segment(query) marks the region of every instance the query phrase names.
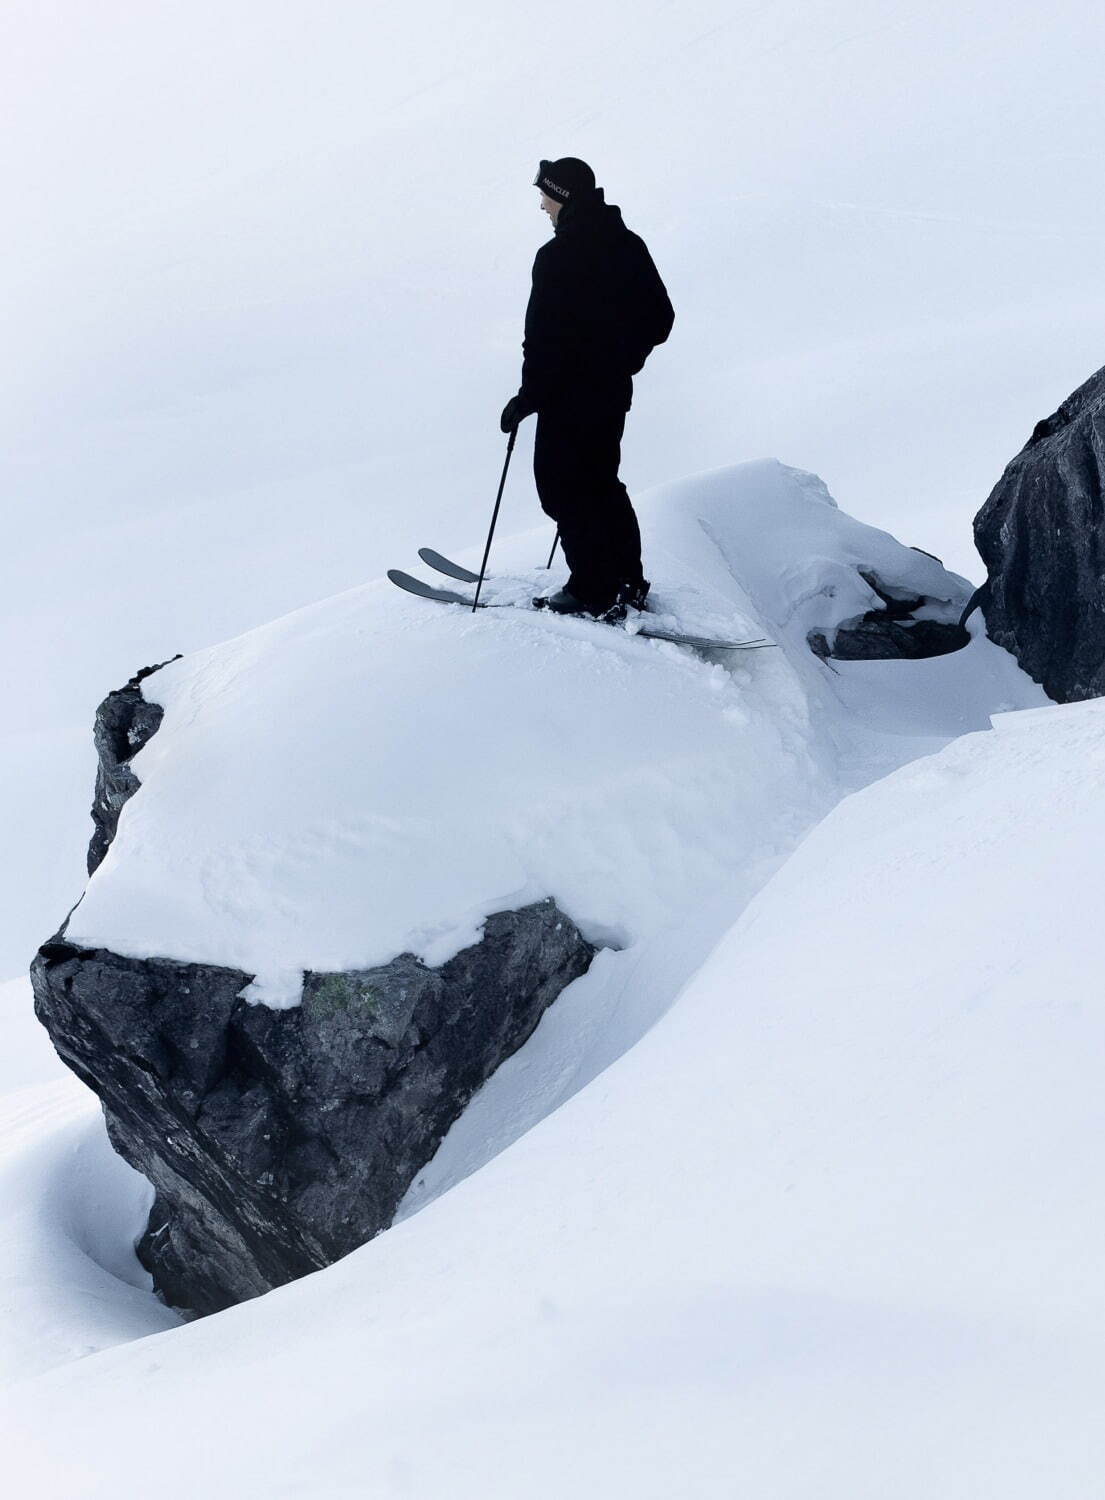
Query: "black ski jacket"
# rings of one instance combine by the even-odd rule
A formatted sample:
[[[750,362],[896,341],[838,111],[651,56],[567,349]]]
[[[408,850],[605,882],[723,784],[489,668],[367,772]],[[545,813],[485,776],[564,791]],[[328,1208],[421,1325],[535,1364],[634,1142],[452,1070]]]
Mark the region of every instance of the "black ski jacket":
[[[603,397],[617,399],[627,411],[631,402],[632,376],[639,372],[653,348],[667,339],[674,322],[672,303],[643,240],[624,225],[619,207],[606,204],[601,187],[563,206],[558,215],[554,237],[538,250],[533,267],[531,292],[525,317],[522,381],[518,397],[527,412]]]

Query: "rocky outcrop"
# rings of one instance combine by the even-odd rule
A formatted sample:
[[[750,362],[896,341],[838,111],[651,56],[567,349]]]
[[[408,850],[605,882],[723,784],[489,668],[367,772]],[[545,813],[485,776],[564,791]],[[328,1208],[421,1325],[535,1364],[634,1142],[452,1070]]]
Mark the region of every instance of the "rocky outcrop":
[[[982,604],[989,637],[1013,653],[1020,664],[1057,701],[1075,701],[1105,694],[1105,372],[1103,368],[1068,398],[1052,416],[1038,423],[1029,441],[1009,465],[975,520],[975,542],[988,571],[988,586]]]
[[[873,607],[855,618],[844,621],[833,630],[811,629],[807,638],[810,649],[823,660],[917,659],[947,654],[962,648],[969,642],[969,633],[959,621],[963,601],[909,592],[886,582],[870,569],[858,569],[859,576],[871,591]]]
[[[594,950],[549,900],[488,918],[482,940],[434,970],[407,953],[378,968],[346,973],[306,973],[300,1007],[276,1011],[240,998],[252,975],[229,969],[78,948],[59,936],[42,947],[31,970],[37,1010],[63,1060],[101,1097],[112,1143],[154,1185],[157,1197],[138,1253],[169,1304],[198,1314],[215,1311],[329,1264],[388,1226],[402,1197],[473,1093],[526,1040],[557,993],[588,969]]]
[[[241,996],[254,975],[214,965],[128,957],[71,943],[63,930],[40,949],[31,970],[36,1010],[61,1057],[101,1098],[113,1146],[155,1186],[155,1201],[138,1251],[166,1302],[187,1312],[208,1313],[261,1293],[339,1258],[389,1225],[402,1196],[475,1091],[529,1036],[555,995],[587,969],[595,950],[550,900],[488,918],[481,940],[435,970],[406,953],[375,969],[337,973],[304,973],[301,1006],[275,1011]],[[140,684],[159,667],[145,667],[100,704],[94,730],[99,758],[88,869],[96,870],[115,835],[121,808],[141,785],[129,762],[161,725],[162,709],[144,699]]]
[[[141,690],[142,681],[169,663],[165,662],[140,669],[123,688],[111,692],[98,707],[94,727],[94,738],[98,756],[98,766],[92,811],[94,829],[87,855],[87,868],[90,876],[100,864],[115,834],[121,809],[141,784],[128,764],[134,755],[145,745],[160,725],[163,715],[161,706],[146,701]]]

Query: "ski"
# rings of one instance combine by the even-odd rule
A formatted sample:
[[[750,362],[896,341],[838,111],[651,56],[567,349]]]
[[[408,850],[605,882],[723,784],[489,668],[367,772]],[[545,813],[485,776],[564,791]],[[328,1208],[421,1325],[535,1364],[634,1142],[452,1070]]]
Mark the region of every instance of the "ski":
[[[724,641],[667,631],[647,624],[634,631],[624,633],[706,650],[754,650],[774,647],[775,643],[760,638],[744,641]],[[474,599],[452,590],[437,587],[398,569],[390,569],[387,573],[388,580],[400,588],[419,597],[442,603],[462,605],[470,610]],[[518,605],[481,600],[477,608],[519,608]],[[542,613],[534,609],[533,614]]]
[[[473,605],[473,598],[445,588],[439,588],[401,570],[390,568],[387,572],[388,579],[394,584],[408,592],[420,597],[445,603],[461,604],[471,609]],[[497,606],[489,601],[481,600],[478,608],[509,607],[505,605]]]
[[[480,580],[478,574],[454,562],[433,549],[428,547],[423,547],[418,550],[419,557],[428,565],[437,571],[458,581],[469,583],[476,583]]]

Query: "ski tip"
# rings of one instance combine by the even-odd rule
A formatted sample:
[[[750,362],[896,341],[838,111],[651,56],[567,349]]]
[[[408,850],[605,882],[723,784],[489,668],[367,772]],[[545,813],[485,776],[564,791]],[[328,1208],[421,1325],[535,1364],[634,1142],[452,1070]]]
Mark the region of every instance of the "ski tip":
[[[387,578],[392,582],[402,587],[408,587],[419,582],[413,576],[400,569],[394,568],[389,568],[386,574]]]
[[[456,600],[462,597],[445,590],[441,590],[423,580],[397,568],[387,569],[387,577],[392,583],[409,592],[428,598],[450,600]]]
[[[431,547],[419,547],[418,555],[422,561],[435,570],[458,581],[469,583],[478,583],[479,575],[446,557]]]
[[[407,592],[422,598],[442,603],[460,605],[471,609],[474,603],[472,599],[450,589],[437,588],[423,580],[398,569],[393,568],[387,570],[386,576],[390,582]],[[479,608],[486,607],[484,601],[480,601]]]

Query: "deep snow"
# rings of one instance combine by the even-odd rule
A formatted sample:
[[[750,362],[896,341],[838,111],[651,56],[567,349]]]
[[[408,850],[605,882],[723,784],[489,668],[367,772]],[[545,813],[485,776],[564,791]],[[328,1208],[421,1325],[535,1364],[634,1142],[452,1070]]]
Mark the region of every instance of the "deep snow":
[[[981,1494],[1082,1500],[1095,1491],[1105,1453],[1097,1411],[1105,1318],[1099,1266],[1103,1221],[1097,1153],[1105,1112],[1100,1086],[1105,1040],[1097,998],[1096,874],[1105,826],[1105,703],[1014,713],[844,800],[801,844],[654,1028],[595,1081],[459,1187],[335,1267],[228,1313],[58,1370],[14,1395],[7,1463],[43,1496],[116,1496],[155,1471],[160,1494],[467,1496],[760,1496],[975,1500]],[[183,1467],[163,1465],[164,1432],[203,1434]]]

